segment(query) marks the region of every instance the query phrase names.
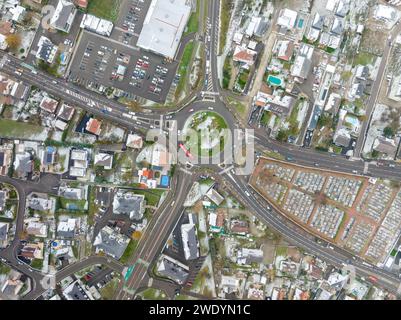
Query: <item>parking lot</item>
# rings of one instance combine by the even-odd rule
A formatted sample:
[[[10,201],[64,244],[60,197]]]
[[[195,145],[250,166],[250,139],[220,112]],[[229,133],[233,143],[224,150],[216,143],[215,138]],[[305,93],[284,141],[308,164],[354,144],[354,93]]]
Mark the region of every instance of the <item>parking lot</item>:
[[[175,78],[178,62],[168,62],[162,57],[152,53],[121,43],[114,39],[108,39],[92,33],[85,31],[76,52],[69,77],[70,81],[103,92],[110,87],[114,87],[123,91],[123,96],[133,100],[137,97],[141,97],[155,102],[164,103],[170,90],[171,85]]]

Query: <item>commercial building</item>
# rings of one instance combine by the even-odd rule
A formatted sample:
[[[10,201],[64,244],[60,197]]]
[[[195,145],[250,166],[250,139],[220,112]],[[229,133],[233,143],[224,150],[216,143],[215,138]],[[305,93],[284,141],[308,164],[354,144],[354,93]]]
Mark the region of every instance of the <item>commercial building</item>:
[[[152,0],[152,1],[145,19],[142,30],[138,39],[137,46],[168,58],[173,59],[179,46],[180,40],[191,13],[191,7],[186,0],[171,0],[167,1],[163,0]]]

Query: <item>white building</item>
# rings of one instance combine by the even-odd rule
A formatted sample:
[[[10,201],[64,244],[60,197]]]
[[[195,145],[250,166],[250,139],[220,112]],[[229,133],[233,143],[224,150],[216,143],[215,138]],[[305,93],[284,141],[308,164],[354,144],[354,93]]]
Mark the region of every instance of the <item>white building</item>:
[[[145,19],[137,44],[141,48],[151,51],[171,59],[174,59],[177,50],[180,42],[181,37],[189,19],[191,11],[191,7],[186,0],[171,0],[167,1],[163,0],[152,0],[152,1]]]

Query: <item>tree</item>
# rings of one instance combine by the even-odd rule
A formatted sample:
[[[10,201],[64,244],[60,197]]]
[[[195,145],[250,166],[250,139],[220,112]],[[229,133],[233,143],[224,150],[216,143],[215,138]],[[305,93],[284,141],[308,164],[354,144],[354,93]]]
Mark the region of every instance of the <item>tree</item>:
[[[383,133],[386,138],[393,138],[394,136],[394,132],[392,128],[390,127],[385,127]]]
[[[21,38],[19,34],[11,34],[7,36],[6,39],[7,44],[11,50],[15,50],[16,49],[20,46],[21,42]]]
[[[140,231],[134,231],[132,235],[132,239],[137,241],[141,238],[142,234]]]
[[[284,142],[288,140],[289,134],[287,130],[285,130],[281,129],[278,133],[277,136],[277,140],[280,141]]]

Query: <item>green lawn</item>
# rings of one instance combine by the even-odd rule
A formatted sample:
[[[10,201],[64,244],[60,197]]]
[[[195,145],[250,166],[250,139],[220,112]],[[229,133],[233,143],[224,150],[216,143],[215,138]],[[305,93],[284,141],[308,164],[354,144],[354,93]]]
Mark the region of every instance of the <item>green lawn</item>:
[[[161,290],[156,289],[152,288],[149,288],[144,291],[140,293],[144,300],[163,300],[167,297],[165,293]]]
[[[186,31],[185,31],[184,35],[192,33],[197,32],[199,27],[199,18],[200,4],[200,0],[197,0],[197,7],[196,11],[192,13],[188,22]]]
[[[43,266],[43,260],[41,259],[33,259],[32,264],[31,262],[31,267],[35,269],[41,270]]]
[[[354,61],[354,65],[368,65],[372,63],[373,63],[375,57],[373,54],[362,52],[361,52],[355,56]]]
[[[107,285],[100,289],[100,293],[102,297],[103,300],[112,300],[116,291],[118,287],[119,279],[117,278],[112,279]]]
[[[277,247],[276,251],[276,255],[279,256],[284,256],[284,258],[287,254],[287,252],[288,248],[286,247]]]
[[[220,19],[221,23],[220,33],[219,54],[221,54],[226,42],[227,33],[229,26],[231,14],[231,3],[233,3],[229,0],[222,0],[221,3],[222,8],[221,11],[221,15]]]
[[[39,135],[44,133],[45,131],[43,127],[21,122],[11,121],[13,120],[0,119],[0,136],[4,138],[27,139],[31,138],[32,139],[35,135]]]
[[[8,274],[11,270],[12,269],[8,266],[2,263],[0,263],[0,275],[3,274]]]
[[[230,97],[227,97],[227,99],[230,105],[234,106],[238,113],[242,116],[244,116],[246,111],[246,106],[244,104],[237,100]]]
[[[135,190],[135,194],[143,195],[145,196],[146,204],[152,206],[157,206],[163,193],[166,192],[163,190],[159,190],[153,189],[155,190]]]
[[[90,0],[88,6],[88,13],[107,20],[114,22],[116,21],[118,17],[121,0]]]
[[[189,68],[190,70],[189,65],[191,61],[195,46],[195,42],[191,41],[186,46],[184,50],[182,58],[178,68],[178,72],[180,76],[180,79],[176,89],[175,97],[178,98],[181,94],[181,93],[185,88],[185,84],[188,82],[187,79]]]
[[[130,258],[131,258],[135,251],[137,247],[138,243],[138,241],[131,239],[131,240],[126,249],[120,260],[120,262],[124,264],[127,263]]]

